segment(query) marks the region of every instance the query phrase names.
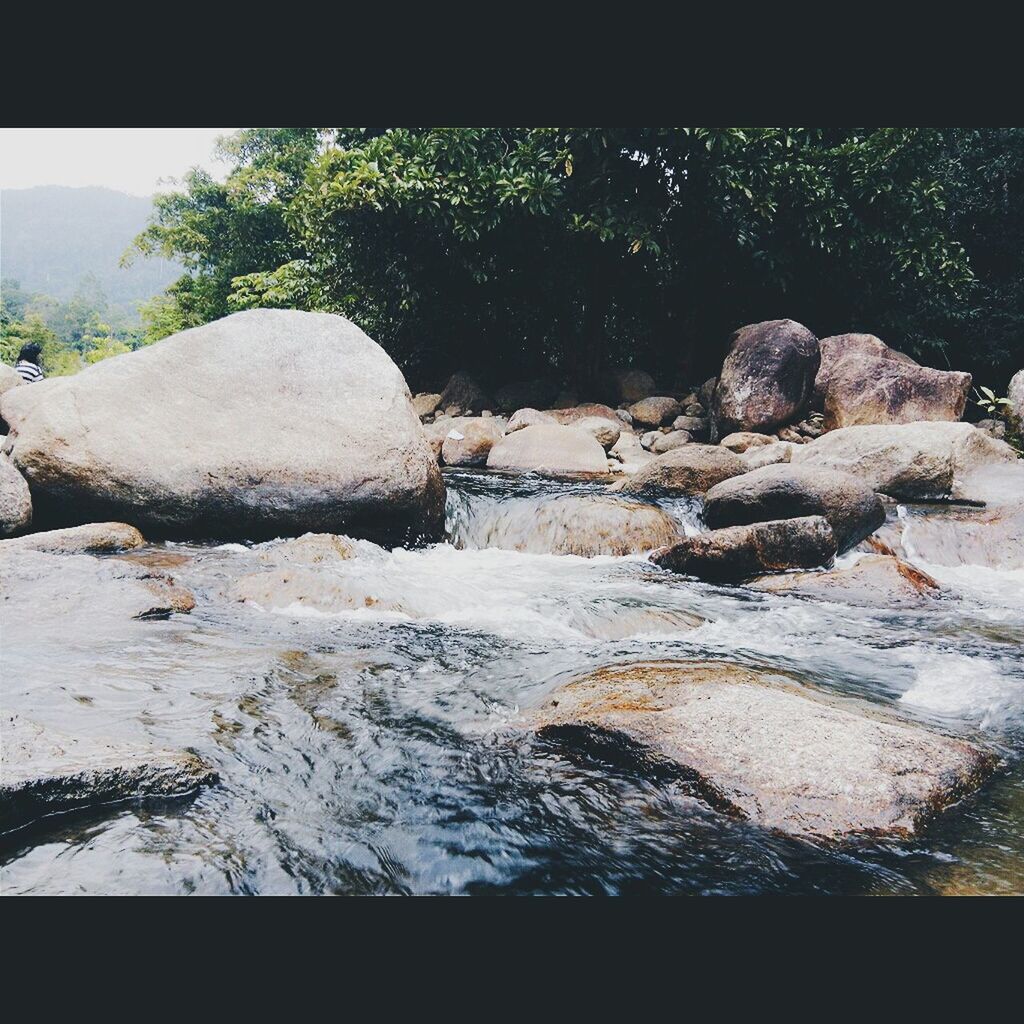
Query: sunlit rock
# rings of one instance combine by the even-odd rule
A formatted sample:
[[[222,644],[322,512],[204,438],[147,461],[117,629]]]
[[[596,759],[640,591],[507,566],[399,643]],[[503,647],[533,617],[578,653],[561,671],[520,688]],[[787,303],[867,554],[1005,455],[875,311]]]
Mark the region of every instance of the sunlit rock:
[[[556,689],[530,719],[541,734],[597,752],[614,751],[615,760],[632,755],[642,769],[653,764],[676,767],[711,805],[760,825],[799,836],[838,839],[864,834],[905,836],[912,834],[942,809],[976,788],[991,770],[995,760],[975,746],[908,723],[886,720],[868,706],[852,700],[838,701],[771,672],[759,672],[729,663],[650,662],[602,668]]]

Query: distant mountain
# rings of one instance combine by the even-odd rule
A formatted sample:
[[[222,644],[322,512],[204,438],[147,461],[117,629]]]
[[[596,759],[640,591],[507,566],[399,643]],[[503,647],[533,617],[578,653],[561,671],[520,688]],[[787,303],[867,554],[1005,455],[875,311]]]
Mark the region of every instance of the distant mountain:
[[[88,274],[98,282],[110,303],[126,309],[160,292],[183,272],[171,260],[138,258],[130,268],[120,268],[119,260],[135,236],[147,225],[152,209],[151,200],[100,187],[75,188],[55,186],[0,190],[0,276],[16,280],[24,291],[45,293],[63,301],[71,297]]]

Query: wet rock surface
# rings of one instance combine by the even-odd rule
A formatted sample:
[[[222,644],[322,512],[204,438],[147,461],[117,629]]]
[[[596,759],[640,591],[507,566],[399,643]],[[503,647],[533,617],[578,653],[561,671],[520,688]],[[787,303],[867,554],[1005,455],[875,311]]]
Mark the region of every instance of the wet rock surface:
[[[603,555],[621,556],[642,553],[671,544],[680,538],[680,529],[676,521],[662,509],[640,502],[595,495],[591,496],[566,495],[528,503],[509,501],[487,516],[479,515],[461,542],[477,548],[496,548],[539,554],[594,556]]]
[[[711,582],[739,582],[762,573],[829,565],[836,554],[836,542],[828,523],[822,516],[806,516],[719,529],[687,538],[652,555],[651,560],[660,567]]]
[[[790,573],[754,580],[749,585],[752,589],[768,592],[836,602],[868,608],[926,608],[941,596],[941,587],[932,577],[899,558],[881,554],[862,556],[853,566],[816,573]]]
[[[130,524],[115,522],[85,524],[81,526],[33,533],[7,541],[0,542],[0,553],[7,551],[36,551],[54,554],[93,554],[129,551],[144,546],[145,540],[140,531]]]
[[[843,552],[871,534],[885,522],[886,514],[883,505],[873,490],[851,475],[834,470],[800,465],[779,464],[766,466],[722,482],[709,490],[705,498],[705,520],[712,529],[749,524],[760,521],[815,515],[824,516],[831,526],[839,552]]]
[[[182,797],[216,781],[216,772],[194,754],[79,736],[69,736],[17,716],[4,716],[0,729],[0,831],[10,830],[44,817],[128,799]]]
[[[701,495],[720,481],[745,473],[746,468],[738,456],[720,447],[690,443],[660,455],[640,468],[624,485],[623,493],[647,496],[672,495]]]
[[[835,701],[783,678],[726,663],[650,662],[600,669],[557,689],[533,716],[532,723],[542,733],[581,743],[595,735],[622,746],[642,763],[671,764],[691,776],[697,792],[712,805],[763,826],[806,837],[837,839],[860,835],[910,835],[943,808],[977,787],[992,768],[992,759],[976,747],[908,723],[886,721],[861,703]]]

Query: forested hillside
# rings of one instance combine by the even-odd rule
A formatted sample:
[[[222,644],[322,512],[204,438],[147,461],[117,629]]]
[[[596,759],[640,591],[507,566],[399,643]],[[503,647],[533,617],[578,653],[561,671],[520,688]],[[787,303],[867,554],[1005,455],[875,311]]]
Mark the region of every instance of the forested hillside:
[[[134,305],[162,291],[181,272],[173,262],[165,259],[138,261],[128,268],[120,266],[120,259],[136,234],[144,228],[152,211],[152,200],[102,188],[72,188],[50,186],[27,189],[8,189],[0,192],[0,267],[4,278],[16,281],[28,293],[43,293],[59,300],[69,300],[89,277],[112,305],[134,311]]]

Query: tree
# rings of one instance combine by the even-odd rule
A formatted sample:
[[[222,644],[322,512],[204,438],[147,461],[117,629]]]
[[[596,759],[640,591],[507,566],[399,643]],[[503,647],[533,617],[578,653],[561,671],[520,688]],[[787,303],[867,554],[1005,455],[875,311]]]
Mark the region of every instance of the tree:
[[[955,192],[950,133],[929,129],[388,129],[249,129],[225,145],[235,164],[223,186],[197,173],[183,193],[160,198],[154,223],[138,241],[139,249],[179,257],[190,271],[169,293],[183,324],[202,322],[240,308],[267,305],[342,312],[356,320],[419,381],[465,367],[494,378],[526,377],[553,367],[583,386],[598,389],[609,364],[634,361],[693,382],[718,368],[727,333],[745,322],[785,316],[800,320],[821,335],[851,330],[872,330],[897,347],[932,357],[950,343],[938,330],[977,288],[947,197]]]

